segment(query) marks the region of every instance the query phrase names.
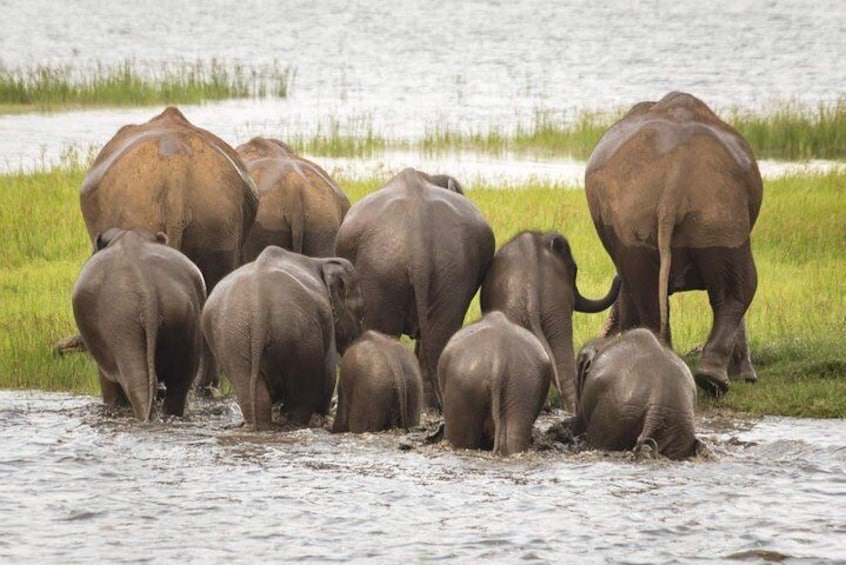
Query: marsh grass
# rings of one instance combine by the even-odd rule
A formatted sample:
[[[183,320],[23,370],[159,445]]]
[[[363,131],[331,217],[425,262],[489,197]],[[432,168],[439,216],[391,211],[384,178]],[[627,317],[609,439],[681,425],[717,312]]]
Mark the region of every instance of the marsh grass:
[[[752,238],[759,276],[758,292],[746,318],[759,382],[753,385],[734,384],[726,397],[715,402],[700,394],[700,404],[704,409],[727,408],[751,413],[825,417],[846,417],[846,295],[843,283],[846,258],[846,170],[828,174],[790,177],[766,182],[764,204]],[[91,252],[78,205],[78,191],[84,172],[78,167],[33,174],[0,175],[0,235],[5,244],[0,247],[0,387],[41,389],[98,393],[95,365],[82,354],[53,359],[50,348],[59,339],[75,333],[69,295],[80,268]],[[606,294],[614,269],[596,236],[582,189],[560,190],[538,183],[516,188],[469,186],[468,197],[477,204],[495,230],[498,248],[523,229],[558,230],[568,238],[579,268],[578,287],[585,296],[596,297]],[[694,351],[706,338],[712,320],[705,292],[692,292],[671,296],[673,340],[677,352]],[[599,333],[606,314],[578,314],[574,314],[574,339],[576,348]],[[338,180],[354,202],[382,185],[388,179]],[[467,313],[467,323],[479,317],[478,298]],[[696,352],[684,357],[695,365]]]
[[[336,118],[330,118],[311,135],[297,137],[289,141],[301,152],[319,156],[342,157],[370,157],[386,150],[408,149],[431,155],[468,151],[494,155],[513,154],[526,154],[546,156],[567,156],[574,159],[587,160],[596,144],[607,129],[625,114],[625,109],[603,111],[582,111],[570,120],[549,111],[536,111],[528,122],[522,122],[510,130],[494,126],[472,131],[461,131],[446,124],[435,124],[427,128],[421,139],[391,139],[376,131],[369,119],[358,117],[345,124]],[[738,109],[718,110],[718,114],[747,140],[758,158],[789,160],[822,159],[846,159],[846,98],[835,102],[822,103],[812,107],[793,101],[773,103],[760,112],[742,112]]]
[[[0,65],[0,110],[12,111],[16,108],[47,110],[57,110],[95,106],[139,106],[176,103],[189,104],[212,100],[239,98],[286,97],[294,73],[291,68],[281,66],[277,63],[259,68],[252,68],[237,64],[227,64],[213,59],[209,62],[199,61],[193,63],[163,64],[159,67],[142,70],[141,66],[131,61],[108,65],[99,62],[94,69],[83,69],[69,65],[54,66],[44,65],[23,68],[9,69]]]

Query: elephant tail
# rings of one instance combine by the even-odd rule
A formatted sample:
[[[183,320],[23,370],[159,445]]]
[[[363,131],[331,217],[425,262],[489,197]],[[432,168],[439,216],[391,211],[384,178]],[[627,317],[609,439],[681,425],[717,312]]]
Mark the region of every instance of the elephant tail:
[[[306,187],[301,187],[297,192],[299,202],[289,217],[290,218],[291,238],[291,250],[300,254],[304,254],[305,224],[305,205],[303,193]]]
[[[147,377],[148,382],[147,399],[143,421],[146,422],[150,420],[157,394],[158,384],[155,361],[156,347],[158,336],[158,316],[149,316],[145,323],[146,353]]]
[[[659,216],[657,232],[657,244],[659,256],[658,294],[660,321],[660,340],[669,344],[669,305],[668,301],[669,293],[669,281],[672,258],[671,247],[674,225],[673,216],[669,214],[662,214],[659,210]]]
[[[267,329],[266,328],[267,318],[265,310],[258,302],[258,298],[261,293],[258,287],[261,284],[258,276],[255,282],[257,287],[253,293],[252,314],[252,319],[250,341],[250,376],[249,385],[250,397],[249,399],[254,431],[259,429],[258,423],[256,394],[261,364],[261,358],[265,343]]]
[[[504,393],[504,389],[501,376],[501,372],[495,370],[491,384],[491,404],[492,418],[494,426],[494,437],[493,454],[500,455],[506,454],[508,447],[508,439],[507,418],[502,418],[502,397]]]
[[[442,404],[441,394],[437,377],[437,366],[431,366],[430,352],[431,346],[431,329],[429,317],[429,307],[428,303],[429,297],[430,274],[428,269],[416,268],[412,265],[410,274],[416,309],[419,335],[417,341],[419,349],[419,360],[424,379],[428,380],[433,392],[435,404],[440,411]]]

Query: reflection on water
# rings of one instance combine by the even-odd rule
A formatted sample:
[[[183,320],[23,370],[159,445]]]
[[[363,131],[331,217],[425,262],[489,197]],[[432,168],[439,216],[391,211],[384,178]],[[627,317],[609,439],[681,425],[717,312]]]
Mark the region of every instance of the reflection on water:
[[[425,444],[422,432],[333,436],[322,429],[253,433],[236,426],[241,419],[233,400],[192,401],[189,419],[141,425],[128,418],[105,416],[97,399],[35,392],[0,392],[0,561],[157,561],[181,559],[250,562],[266,559],[398,562],[402,561],[561,560],[573,555],[586,562],[625,561],[635,562],[788,556],[798,559],[840,559],[846,552],[846,422],[773,418],[740,421],[715,417],[700,422],[702,436],[715,452],[713,458],[687,462],[635,461],[627,454],[577,453],[562,445],[502,460],[483,453],[453,451],[443,444]],[[538,428],[550,425],[555,419],[547,415]]]

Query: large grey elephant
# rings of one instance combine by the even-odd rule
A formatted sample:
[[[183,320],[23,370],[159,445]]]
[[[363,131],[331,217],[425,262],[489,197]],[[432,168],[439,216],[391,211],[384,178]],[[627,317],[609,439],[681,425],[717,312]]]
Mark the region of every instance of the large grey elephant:
[[[191,384],[201,365],[203,346],[200,317],[207,294],[201,272],[187,257],[166,245],[167,235],[140,229],[124,230],[113,228],[95,237],[95,252],[83,267],[73,289],[72,298],[74,316],[84,344],[98,365],[100,385],[105,405],[112,407],[131,404],[137,418],[145,422],[151,419],[159,385],[165,386],[163,413],[182,417]]]
[[[572,319],[573,312],[596,313],[609,308],[617,297],[619,279],[615,277],[607,296],[593,301],[582,296],[576,284],[577,268],[567,239],[557,232],[523,231],[497,251],[481,287],[480,295],[482,313],[500,310],[512,321],[531,331],[541,342],[553,362],[553,381],[558,391],[561,407],[571,412],[575,410],[575,356],[573,346]]]
[[[181,251],[200,268],[209,293],[221,278],[239,265],[242,245],[254,220],[259,201],[255,186],[240,158],[233,148],[213,134],[190,123],[177,108],[170,107],[144,124],[123,126],[101,150],[83,180],[80,193],[82,215],[93,244],[98,234],[112,228],[142,228],[167,234],[169,245]],[[217,385],[218,377],[214,364],[210,363],[197,382],[201,388]]]
[[[422,379],[418,362],[411,350],[397,339],[375,331],[370,330],[363,333],[345,352],[341,361],[339,373],[337,411],[333,426],[333,432],[374,432],[396,428],[410,428],[419,424],[423,395]]]
[[[424,381],[424,392],[428,407],[438,407],[437,365],[441,352],[449,339],[461,326],[468,307],[482,280],[492,259],[495,245],[493,232],[476,206],[462,194],[459,183],[447,175],[431,176],[409,168],[399,173],[384,186],[352,206],[339,230],[336,245],[337,253],[353,262],[359,274],[367,302],[366,329],[374,329],[392,336],[408,335],[417,341],[417,353]]]
[[[492,449],[495,454],[507,456],[527,449],[531,442],[532,428],[546,401],[553,373],[553,364],[538,338],[523,327],[510,321],[502,312],[495,311],[485,315],[478,321],[462,329],[452,337],[441,355],[438,372],[443,399],[444,437],[456,448]]]
[[[672,92],[658,102],[641,102],[604,134],[593,151],[586,170],[585,189],[594,225],[622,280],[621,292],[612,310],[607,335],[634,327],[649,327],[667,343],[671,344],[668,295],[678,291],[706,289],[713,312],[713,325],[703,350],[701,363],[694,373],[697,383],[713,396],[727,392],[730,379],[752,381],[757,378],[750,359],[744,317],[756,291],[757,277],[749,237],[761,207],[763,187],[755,157],[743,138],[714,114],[703,102],[686,93]]]
[[[661,344],[649,329],[637,328],[612,337],[600,338],[587,343],[579,352],[577,386],[578,407],[573,431],[575,435],[585,434],[587,444],[592,448],[616,451],[650,449],[672,459],[682,459],[696,454],[701,445],[695,434],[696,385],[688,367],[670,348]]]
[[[295,154],[292,149],[279,140],[257,137],[236,148],[256,185],[259,195],[258,211],[243,248],[244,262],[254,260],[265,246],[275,245],[306,255],[318,257],[334,256],[336,234],[343,219],[350,206],[349,200],[338,184],[318,165]]]
[[[349,261],[341,258],[313,258],[294,253],[275,246],[264,249],[256,260],[239,268],[223,279],[209,296],[202,318],[203,332],[218,362],[232,384],[245,421],[257,429],[271,428],[273,404],[282,403],[282,412],[291,424],[308,425],[313,415],[326,415],[335,389],[337,357],[360,334],[364,303],[356,273]]]

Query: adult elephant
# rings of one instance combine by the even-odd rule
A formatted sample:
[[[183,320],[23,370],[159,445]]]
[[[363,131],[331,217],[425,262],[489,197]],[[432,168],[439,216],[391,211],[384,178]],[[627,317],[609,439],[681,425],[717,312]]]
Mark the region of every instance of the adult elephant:
[[[275,245],[306,255],[318,257],[334,256],[336,234],[343,219],[350,206],[347,196],[332,178],[318,165],[295,154],[292,149],[279,140],[257,137],[236,148],[258,190],[259,202],[256,218],[250,230],[243,248],[244,262],[254,260],[265,246]]]
[[[719,119],[703,102],[688,94],[673,91],[658,102],[640,102],[604,134],[591,154],[585,177],[586,195],[595,227],[621,278],[621,290],[609,320],[608,334],[640,326],[650,328],[671,345],[668,295],[685,290],[707,290],[713,314],[713,324],[694,376],[698,385],[716,397],[728,391],[729,379],[753,381],[757,378],[750,359],[744,317],[757,287],[757,277],[749,236],[760,211],[763,189],[759,169],[750,147],[736,131]]]
[[[696,454],[702,445],[695,435],[696,386],[687,365],[669,348],[660,343],[649,329],[637,328],[612,337],[600,338],[587,343],[578,354],[578,409],[575,420],[574,435],[584,434],[589,447],[614,451],[650,449],[671,459],[682,459]]]
[[[560,406],[572,413],[575,409],[575,356],[573,347],[572,312],[597,313],[610,307],[616,298],[619,288],[619,279],[615,277],[606,296],[595,301],[582,296],[577,287],[577,266],[566,238],[557,232],[523,231],[497,251],[481,287],[481,308],[483,313],[499,309],[512,321],[531,331],[541,342],[553,363],[553,382],[558,390]]]
[[[82,215],[93,244],[98,234],[112,228],[141,228],[166,234],[169,245],[181,251],[199,267],[209,293],[220,279],[239,265],[241,249],[258,208],[258,195],[254,184],[236,151],[215,135],[190,123],[176,107],[170,107],[144,124],[124,126],[100,151],[83,181],[80,192]],[[218,383],[217,368],[210,362],[197,382],[201,389]]]
[[[492,449],[494,454],[507,456],[527,449],[531,442],[533,425],[545,403],[553,372],[552,362],[541,343],[531,332],[509,320],[502,312],[494,311],[483,316],[479,321],[458,331],[449,341],[439,362],[438,373],[443,398],[444,436],[455,448]]]
[[[313,414],[326,416],[335,387],[338,355],[360,334],[364,303],[355,271],[349,261],[341,258],[312,258],[273,246],[265,248],[256,260],[241,267],[226,277],[210,294],[202,315],[203,332],[215,356],[234,388],[245,421],[260,430],[271,427],[273,405],[281,403],[283,412],[291,423],[307,426]]]
[[[255,217],[259,201],[256,188],[238,154],[229,145],[213,134],[190,123],[176,107],[170,107],[144,124],[124,126],[100,151],[83,181],[80,192],[82,214],[92,243],[98,234],[114,227],[126,229],[141,228],[165,233],[171,246],[181,251],[199,267],[210,293],[221,278],[238,266],[242,244]]]
[[[74,286],[72,300],[74,316],[84,344],[98,365],[100,385],[105,404],[111,408],[123,405],[131,405],[138,419],[146,422],[151,418],[159,385],[165,386],[163,413],[182,416],[188,392],[201,364],[203,345],[200,318],[207,293],[199,269],[181,253],[165,245],[168,236],[140,229],[124,230],[114,228],[97,236],[95,251],[84,266]]]
[[[408,168],[399,173],[384,186],[352,206],[338,232],[336,247],[338,255],[349,259],[355,265],[367,303],[364,329],[372,329],[397,337],[405,333],[417,341],[417,353],[423,377],[426,402],[429,407],[439,406],[437,374],[438,359],[449,338],[460,328],[470,302],[480,285],[494,254],[494,234],[477,207],[464,196],[459,183],[447,175],[433,176]]]

